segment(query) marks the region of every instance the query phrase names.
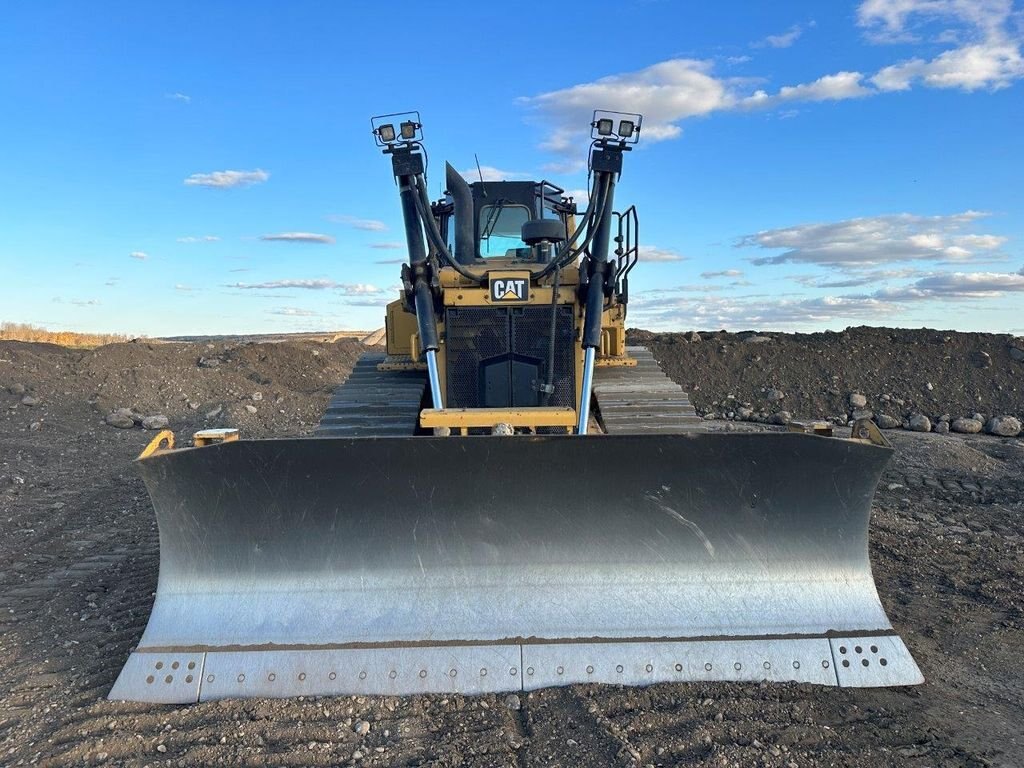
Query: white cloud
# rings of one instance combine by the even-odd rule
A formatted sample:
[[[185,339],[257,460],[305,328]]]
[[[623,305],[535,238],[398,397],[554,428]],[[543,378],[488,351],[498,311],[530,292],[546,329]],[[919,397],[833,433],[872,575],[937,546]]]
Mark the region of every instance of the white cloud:
[[[794,44],[804,31],[802,26],[798,24],[789,28],[786,32],[774,35],[769,35],[757,42],[752,44],[752,47],[759,48],[763,47],[782,48],[787,48]],[[808,26],[814,26],[813,22]]]
[[[185,94],[178,92],[171,93],[165,94],[165,98],[185,103],[191,103],[191,97]]]
[[[744,273],[742,270],[734,269],[726,269],[728,270],[703,272],[699,275],[705,279],[710,279],[726,277],[742,277]]]
[[[315,317],[320,315],[317,312],[307,309],[291,307],[285,307],[273,310],[268,310],[269,314],[297,317]]]
[[[68,302],[76,306],[98,306],[102,303],[98,300],[94,299],[73,299]]]
[[[793,86],[784,86],[773,96],[762,90],[758,90],[740,102],[743,107],[750,108],[774,107],[781,103],[799,101],[819,102],[824,101],[835,101],[874,95],[875,91],[863,85],[864,75],[859,72],[843,71],[835,74],[823,76],[812,82]]]
[[[857,9],[858,24],[877,42],[902,42],[918,39],[918,35],[910,27],[916,22],[920,24],[943,19],[975,28],[985,34],[997,34],[1005,24],[1012,11],[1012,0],[864,0]]]
[[[194,289],[192,287],[184,284],[177,284],[173,287],[178,291],[185,292],[190,292]]]
[[[325,244],[332,244],[336,241],[331,235],[305,232],[286,232],[282,233],[260,235],[259,239],[263,241],[272,241]]]
[[[377,232],[384,231],[388,229],[387,225],[382,221],[370,219],[363,219],[348,215],[333,214],[326,216],[327,220],[337,223],[343,223],[360,230]]]
[[[897,305],[872,297],[829,297],[798,299],[778,299],[759,296],[727,297],[712,295],[666,301],[662,297],[651,299],[641,297],[632,299],[630,306],[632,316],[646,327],[658,329],[665,328],[745,329],[802,328],[820,324],[854,321],[874,320],[898,311]]]
[[[130,258],[142,261],[142,260],[146,260],[150,257],[146,252],[140,251],[134,251],[129,254]]]
[[[219,236],[206,235],[204,236],[189,236],[177,238],[177,242],[190,244],[194,243],[209,242],[215,242],[220,240]]]
[[[478,169],[476,166],[459,172],[470,183],[479,181],[482,174],[484,182],[523,179],[528,179],[531,175],[526,173],[504,170],[491,166],[483,165]]]
[[[978,272],[967,273],[955,272],[951,273],[939,273],[922,278],[905,287],[893,289],[884,289],[873,294],[875,297],[898,301],[929,299],[971,299],[996,298],[1010,292],[1024,292],[1024,274],[1016,273]]]
[[[990,214],[969,210],[958,214],[933,216],[923,216],[904,213],[850,219],[831,223],[807,224],[763,231],[741,237],[739,247],[756,247],[769,250],[786,249],[782,254],[751,259],[754,264],[807,263],[846,269],[917,260],[927,260],[939,262],[976,260],[980,257],[992,258],[1006,239],[1000,236],[962,233],[963,228]]]
[[[258,283],[235,283],[224,286],[229,288],[247,290],[267,290],[290,289],[321,290],[334,290],[343,295],[359,295],[380,293],[382,289],[370,284],[345,284],[326,279],[287,279]]]
[[[1024,77],[1024,61],[1018,44],[988,41],[944,52],[930,61],[917,58],[883,68],[870,81],[882,91],[908,91],[914,82],[918,81],[931,88],[956,88],[966,91],[985,89],[996,90],[1007,87],[1015,80]]]
[[[940,22],[954,25],[943,29],[936,37],[937,42],[947,43],[964,41],[959,47],[948,50],[929,60],[917,57],[880,69],[870,81],[881,91],[906,91],[916,82],[932,88],[955,88],[967,91],[983,89],[997,90],[1024,76],[1024,58],[1021,54],[1021,37],[1019,28],[1010,30],[1013,8],[1010,0],[866,0],[858,7],[858,24],[865,29],[870,39],[879,42],[905,42],[918,40],[920,28]]]
[[[821,289],[848,288],[879,284],[889,280],[922,276],[922,270],[911,268],[903,269],[858,271],[853,273],[846,273],[836,278],[807,275],[793,276],[791,279],[798,283],[807,287]]]
[[[690,59],[670,59],[636,71],[613,75],[588,83],[583,83],[519,100],[551,124],[552,129],[543,147],[561,153],[580,153],[585,146],[594,107],[625,112],[638,112],[644,115],[642,138],[648,142],[677,138],[682,132],[677,122],[731,106],[733,99],[724,82],[711,75],[712,62]]]
[[[646,262],[660,262],[681,261],[686,258],[673,249],[659,247],[651,245],[639,245],[639,260]]]
[[[269,173],[260,169],[249,171],[240,171],[232,170],[216,171],[208,173],[196,173],[191,175],[184,180],[184,184],[188,186],[199,186],[222,189],[249,186],[265,182],[269,179]]]
[[[377,264],[386,265],[401,264],[405,263],[405,259],[399,258],[394,259],[378,260],[373,263]]]
[[[381,243],[375,243],[370,245],[370,249],[387,250],[397,250],[405,248],[406,244],[398,242],[383,242]]]

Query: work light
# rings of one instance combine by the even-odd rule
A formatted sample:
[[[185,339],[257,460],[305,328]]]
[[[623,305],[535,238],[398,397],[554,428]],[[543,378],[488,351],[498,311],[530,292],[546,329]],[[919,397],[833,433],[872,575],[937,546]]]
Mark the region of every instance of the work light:
[[[418,124],[412,121],[406,121],[401,123],[400,128],[401,137],[405,140],[410,140],[415,138]]]
[[[385,124],[378,127],[377,132],[378,135],[383,142],[388,143],[394,142],[396,138],[396,132],[393,124]],[[403,128],[403,134],[404,132],[404,126]]]
[[[613,126],[613,121],[607,118],[603,118],[596,121],[596,125],[597,133],[602,136],[608,136],[612,134]]]
[[[635,123],[631,120],[620,120],[618,128],[618,134],[621,138],[626,139],[632,137],[635,129]]]

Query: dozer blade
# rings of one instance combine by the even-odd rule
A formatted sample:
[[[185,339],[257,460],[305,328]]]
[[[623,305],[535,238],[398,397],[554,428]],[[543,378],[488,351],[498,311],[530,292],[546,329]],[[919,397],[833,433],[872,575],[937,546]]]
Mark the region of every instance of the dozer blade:
[[[793,433],[610,436],[336,438],[242,441],[157,454],[139,462],[159,523],[161,560],[157,593],[148,626],[110,693],[110,698],[179,703],[227,697],[506,691],[582,682],[632,684],[701,680],[794,680],[841,686],[909,685],[923,681],[919,670],[884,614],[867,559],[870,501],[891,449],[865,443]]]

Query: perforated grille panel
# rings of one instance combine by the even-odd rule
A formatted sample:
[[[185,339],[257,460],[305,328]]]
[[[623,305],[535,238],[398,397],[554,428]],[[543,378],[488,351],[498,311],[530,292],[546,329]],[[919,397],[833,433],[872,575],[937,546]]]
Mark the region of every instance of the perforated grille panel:
[[[513,308],[452,307],[446,310],[447,407],[488,407],[535,406],[541,403],[533,382],[546,380],[550,324],[550,306]],[[557,311],[554,380],[555,391],[548,403],[553,406],[574,407],[575,385],[573,310],[571,306],[560,306]]]

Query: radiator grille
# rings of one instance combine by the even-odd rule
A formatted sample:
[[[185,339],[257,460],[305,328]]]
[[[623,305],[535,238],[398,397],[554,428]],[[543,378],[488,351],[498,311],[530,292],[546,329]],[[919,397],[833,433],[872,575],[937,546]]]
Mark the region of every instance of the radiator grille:
[[[447,407],[531,407],[539,404],[539,394],[532,386],[534,380],[546,381],[551,309],[545,305],[518,308],[454,307],[447,309],[445,319],[446,345]],[[575,407],[575,355],[573,306],[559,306],[557,313],[554,382],[555,390],[549,402],[552,406]],[[487,389],[485,379],[492,381],[501,377],[508,390]]]

